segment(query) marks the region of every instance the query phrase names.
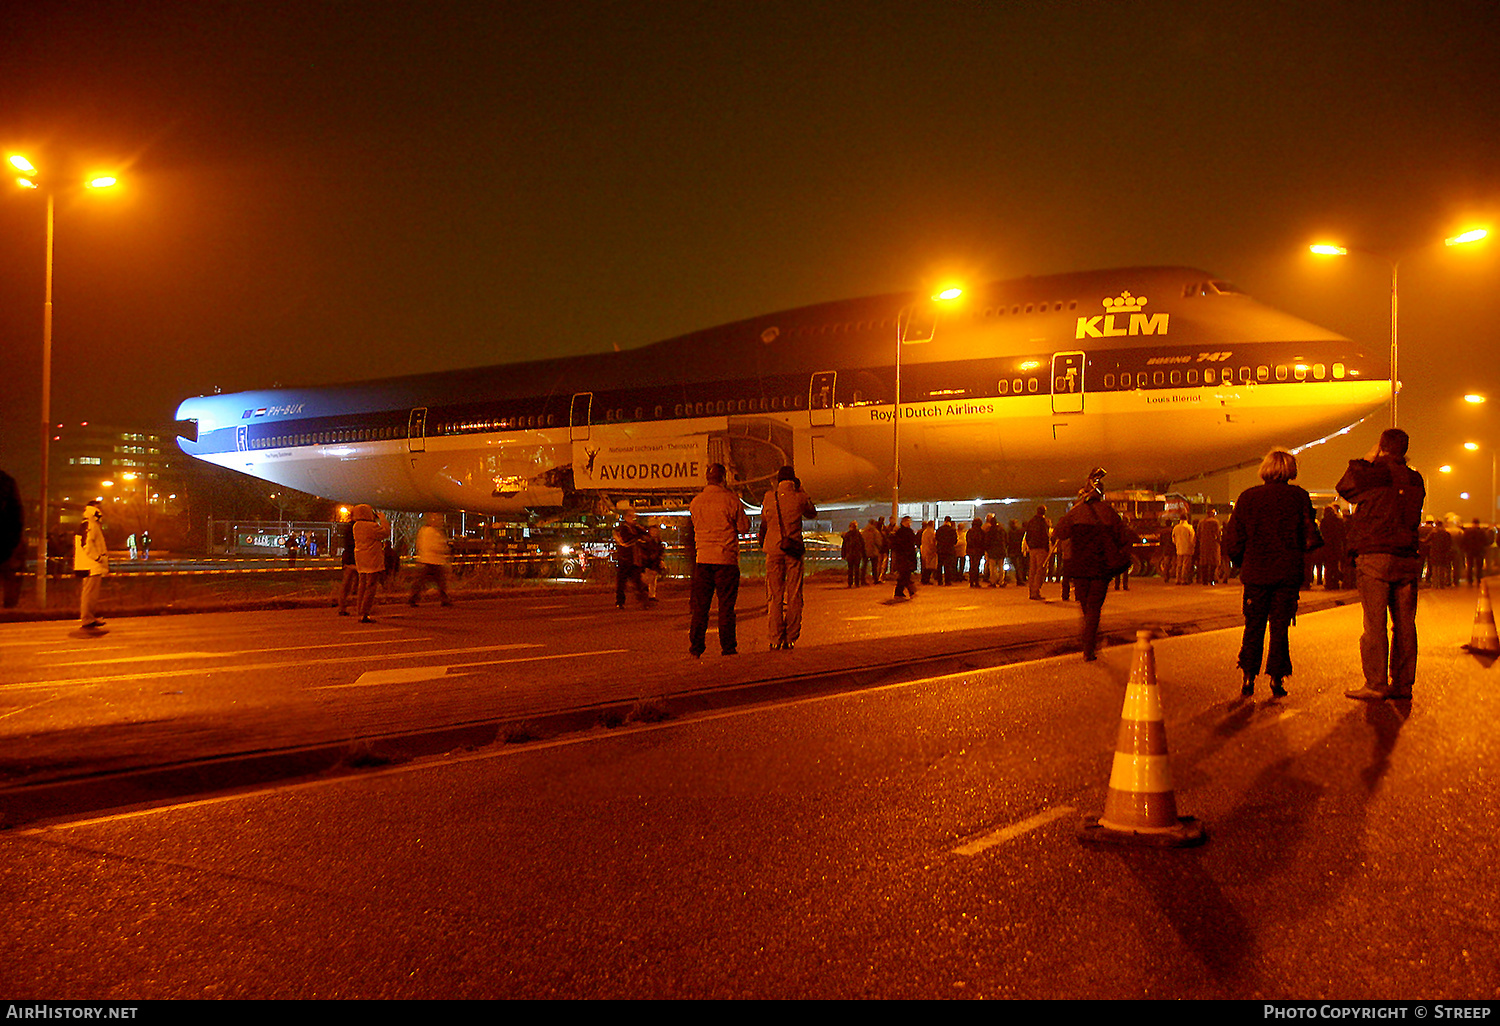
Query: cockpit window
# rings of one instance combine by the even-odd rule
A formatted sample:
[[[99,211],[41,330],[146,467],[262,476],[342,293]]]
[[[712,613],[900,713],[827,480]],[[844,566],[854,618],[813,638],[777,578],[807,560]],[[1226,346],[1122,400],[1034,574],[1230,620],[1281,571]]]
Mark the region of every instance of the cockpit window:
[[[1184,298],[1191,298],[1197,296],[1211,297],[1222,295],[1245,295],[1245,292],[1230,282],[1219,280],[1208,281],[1190,284],[1184,287]]]

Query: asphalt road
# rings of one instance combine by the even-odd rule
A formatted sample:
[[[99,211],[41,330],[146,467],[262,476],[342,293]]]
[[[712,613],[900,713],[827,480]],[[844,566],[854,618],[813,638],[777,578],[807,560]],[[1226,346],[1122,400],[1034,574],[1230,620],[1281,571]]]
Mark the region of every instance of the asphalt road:
[[[659,605],[616,610],[607,588],[562,585],[441,608],[431,600],[415,609],[398,600],[378,607],[374,624],[338,617],[330,607],[112,619],[104,632],[83,631],[65,622],[0,624],[0,821],[12,823],[58,808],[65,813],[123,799],[115,793],[96,800],[76,787],[65,801],[55,789],[26,804],[16,793],[21,786],[91,780],[109,774],[219,760],[211,787],[238,782],[226,770],[257,766],[250,781],[326,768],[350,751],[367,760],[372,744],[383,758],[398,758],[521,736],[538,737],[648,715],[885,682],[947,670],[997,664],[1076,650],[1077,604],[1061,602],[1057,583],[1047,585],[1048,602],[1029,602],[1022,588],[927,587],[912,601],[894,601],[888,587],[844,588],[841,574],[809,581],[806,626],[796,651],[775,653],[766,650],[763,589],[747,580],[740,598],[740,655],[725,659],[712,638],[701,662],[686,655],[686,592],[675,582],[664,584]],[[1105,628],[1116,643],[1128,642],[1142,625],[1177,631],[1238,621],[1238,588],[1170,587],[1150,578],[1112,595],[1105,608]],[[1308,595],[1308,608],[1349,597],[1320,592]],[[322,765],[304,751],[317,747]]]
[[[1154,642],[1178,807],[1206,824],[1209,842],[1192,850],[1080,845],[1079,818],[1101,810],[1133,650],[1115,646],[1091,666],[1069,653],[945,675],[688,711],[677,718],[417,758],[399,765],[13,828],[0,835],[0,887],[7,896],[7,928],[0,943],[0,993],[127,999],[170,997],[596,997],[1141,998],[1484,1000],[1500,998],[1500,863],[1495,856],[1500,699],[1491,666],[1460,651],[1473,621],[1474,592],[1423,593],[1418,697],[1409,707],[1352,703],[1341,692],[1356,682],[1358,609],[1304,613],[1294,630],[1291,696],[1242,702],[1232,667],[1238,632],[1213,629]],[[563,655],[610,643],[616,632],[649,636],[638,650],[677,664],[647,612],[605,610],[577,637],[537,654]],[[899,614],[958,619],[1003,596],[949,591],[864,622],[903,638]],[[1137,588],[1128,603],[1234,602],[1234,597]],[[369,663],[307,665],[308,680],[340,681],[386,667]],[[1073,611],[1059,603],[1036,614],[1069,628]],[[442,645],[501,643],[469,632]],[[514,668],[465,671],[498,683]],[[535,624],[516,620],[517,637],[540,637]],[[244,687],[266,671],[231,671]]]

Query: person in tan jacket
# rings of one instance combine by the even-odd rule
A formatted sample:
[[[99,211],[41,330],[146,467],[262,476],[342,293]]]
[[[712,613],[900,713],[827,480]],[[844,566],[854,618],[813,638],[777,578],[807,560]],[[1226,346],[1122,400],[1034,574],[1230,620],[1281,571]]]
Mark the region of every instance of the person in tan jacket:
[[[385,542],[389,539],[390,526],[388,521],[367,504],[358,504],[353,510],[355,549],[355,567],[359,577],[358,608],[362,623],[373,622],[369,615],[379,586],[379,575],[385,571]]]

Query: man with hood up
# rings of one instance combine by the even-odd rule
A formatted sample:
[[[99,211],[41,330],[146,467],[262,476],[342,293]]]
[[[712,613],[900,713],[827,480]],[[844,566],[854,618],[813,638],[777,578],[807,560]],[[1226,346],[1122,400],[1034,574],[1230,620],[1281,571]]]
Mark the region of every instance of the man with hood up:
[[[362,623],[373,622],[370,615],[378,588],[380,575],[386,570],[385,545],[389,537],[390,527],[388,521],[367,504],[358,504],[353,509],[353,528],[355,551],[355,568],[359,576],[358,608]]]

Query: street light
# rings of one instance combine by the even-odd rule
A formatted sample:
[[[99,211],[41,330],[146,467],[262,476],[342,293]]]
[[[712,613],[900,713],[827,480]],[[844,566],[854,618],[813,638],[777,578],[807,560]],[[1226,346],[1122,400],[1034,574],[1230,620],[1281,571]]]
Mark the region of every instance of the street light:
[[[1323,243],[1310,246],[1309,250],[1315,254],[1329,256],[1346,256],[1353,251],[1383,259],[1390,265],[1391,273],[1390,296],[1390,368],[1391,390],[1390,406],[1391,426],[1397,426],[1397,393],[1399,385],[1398,368],[1398,275],[1399,263],[1407,254],[1392,255],[1378,251]],[[1450,247],[1479,241],[1487,237],[1488,231],[1481,228],[1467,231],[1444,240],[1445,245]]]
[[[39,520],[37,538],[36,594],[39,608],[45,608],[47,601],[47,554],[50,428],[51,359],[53,314],[54,193],[33,164],[25,156],[13,154],[7,160],[20,175],[16,180],[19,187],[46,192],[46,227],[41,416],[41,451]],[[118,183],[113,176],[97,175],[84,181],[84,187],[90,189],[110,188]]]
[[[898,312],[897,321],[895,360],[895,392],[893,408],[893,477],[892,524],[899,524],[900,480],[899,431],[901,415],[901,397],[900,392],[902,357],[902,350],[905,345],[931,342],[935,337],[939,304],[955,301],[963,295],[963,288],[951,285],[931,296],[930,306],[919,301],[908,305]],[[913,321],[917,321],[917,327],[913,329]]]

